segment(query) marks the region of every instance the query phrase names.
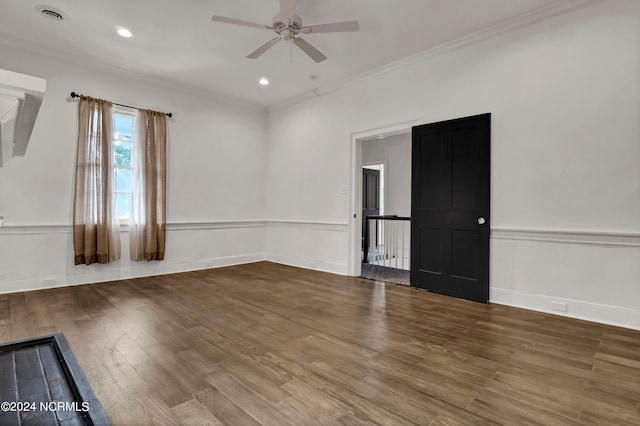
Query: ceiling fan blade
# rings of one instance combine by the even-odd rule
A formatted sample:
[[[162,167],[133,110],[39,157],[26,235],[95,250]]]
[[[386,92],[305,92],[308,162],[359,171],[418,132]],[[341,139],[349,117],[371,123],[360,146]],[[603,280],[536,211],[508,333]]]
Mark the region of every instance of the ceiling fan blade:
[[[293,18],[295,14],[296,0],[280,0],[280,13],[285,17],[293,19]]]
[[[272,27],[247,21],[239,20],[234,18],[230,18],[216,15],[213,15],[211,19],[213,21],[226,23],[244,26],[256,28],[261,29],[273,30]]]
[[[310,33],[316,33],[339,32],[346,32],[359,31],[359,25],[358,21],[346,21],[344,22],[338,22],[334,23],[322,24],[307,26],[303,27],[299,32],[307,34]]]
[[[281,39],[280,35],[270,40],[248,55],[247,58],[253,59],[257,59],[259,57],[270,48],[276,44],[281,40]]]
[[[295,44],[317,63],[318,63],[328,58],[309,43],[305,40],[301,38],[294,38],[293,43]]]

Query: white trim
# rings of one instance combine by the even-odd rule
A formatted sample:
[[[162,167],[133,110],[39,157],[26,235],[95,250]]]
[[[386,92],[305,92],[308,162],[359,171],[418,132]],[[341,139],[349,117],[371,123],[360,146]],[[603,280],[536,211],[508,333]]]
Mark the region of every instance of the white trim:
[[[346,276],[348,275],[348,265],[335,263],[312,260],[296,256],[292,256],[278,253],[267,253],[264,260],[285,265],[318,271],[326,272]]]
[[[172,222],[167,224],[167,231],[199,230],[222,229],[254,228],[265,227],[290,227],[344,232],[348,231],[349,223],[345,223],[318,221],[296,221],[274,220],[266,221],[255,220],[251,221],[213,221],[191,222]],[[72,225],[55,224],[38,224],[34,225],[9,225],[0,227],[0,235],[32,235],[43,234],[72,233],[73,228]],[[121,228],[121,232],[128,232],[128,225],[122,223]]]
[[[382,133],[378,133],[367,136],[357,138],[363,142],[373,141],[403,134],[411,133],[411,127],[407,127],[405,128],[389,131]],[[409,122],[407,123],[418,123],[418,118]],[[371,131],[379,131],[385,129],[375,129]],[[367,134],[370,132],[365,132],[363,133]]]
[[[531,229],[523,228],[491,227],[491,239],[514,240],[535,241],[559,243],[572,244],[608,246],[635,247],[640,247],[640,233],[607,231],[570,230],[548,229]]]
[[[494,288],[490,288],[490,302],[492,303],[568,317],[616,326],[640,330],[640,310],[636,310],[607,305],[569,299],[560,298],[537,294],[530,294],[506,289]],[[554,302],[558,302],[566,304],[567,308],[567,312],[552,311],[551,307]]]
[[[428,59],[481,41],[506,32],[515,30],[536,22],[544,20],[599,0],[560,0],[540,7],[532,11],[520,15],[506,21],[501,22],[472,33],[438,45],[418,53],[387,64],[382,66],[322,87],[317,88],[310,92],[270,105],[266,109],[268,113],[274,112],[303,102],[318,97],[334,92],[342,90],[354,84],[401,69],[405,68]]]
[[[365,141],[378,139],[379,136],[386,137],[393,136],[401,134],[410,133],[413,126],[417,125],[422,120],[419,118],[414,118],[408,120],[388,125],[351,133],[352,142],[356,140],[361,141]]]
[[[35,225],[5,225],[0,228],[0,235],[19,235],[42,234],[72,233],[72,225],[54,224],[37,224]]]
[[[167,224],[167,230],[173,231],[190,230],[221,229],[251,228],[258,227],[263,227],[266,225],[266,221],[209,221],[205,222],[175,222]]]
[[[266,221],[267,227],[288,228],[297,228],[321,230],[333,231],[342,232],[348,232],[349,223],[326,222],[314,221],[295,221],[273,220]]]
[[[167,223],[167,231],[197,230],[218,229],[230,229],[243,228],[264,227],[267,221],[254,221],[210,221],[188,222],[173,222]],[[64,224],[35,224],[33,225],[5,225],[0,228],[0,235],[31,235],[42,234],[73,233],[73,226]],[[122,223],[120,227],[121,232],[128,232],[128,225]]]
[[[98,283],[120,280],[163,275],[200,270],[257,262],[265,260],[264,253],[249,254],[203,259],[192,261],[160,262],[156,264],[158,268],[151,274],[145,263],[139,266],[135,265],[129,268],[108,270],[97,273],[93,269],[86,272],[51,275],[19,280],[0,280],[0,294],[28,291],[41,290],[47,288],[54,288],[78,285]],[[42,284],[45,280],[54,281],[55,285],[46,286]]]

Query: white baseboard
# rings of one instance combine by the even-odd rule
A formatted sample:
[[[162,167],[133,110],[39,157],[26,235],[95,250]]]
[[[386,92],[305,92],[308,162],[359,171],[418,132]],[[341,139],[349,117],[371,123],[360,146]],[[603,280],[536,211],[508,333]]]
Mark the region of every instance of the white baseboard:
[[[506,289],[490,288],[490,302],[493,303],[563,316],[632,329],[640,330],[640,311],[618,307],[575,300],[558,298],[545,295],[524,293]],[[566,312],[552,310],[552,303],[558,303],[566,305]]]
[[[349,275],[348,270],[348,265],[335,263],[312,260],[299,257],[275,253],[266,253],[265,260],[276,263],[313,270],[332,273],[345,276]]]
[[[251,263],[265,260],[263,252],[251,254],[204,259],[192,261],[166,263],[162,262],[142,262],[140,266],[118,269],[111,269],[98,272],[94,270],[84,273],[51,275],[23,280],[0,281],[0,294],[39,290],[53,288],[98,283],[112,281],[170,274]]]

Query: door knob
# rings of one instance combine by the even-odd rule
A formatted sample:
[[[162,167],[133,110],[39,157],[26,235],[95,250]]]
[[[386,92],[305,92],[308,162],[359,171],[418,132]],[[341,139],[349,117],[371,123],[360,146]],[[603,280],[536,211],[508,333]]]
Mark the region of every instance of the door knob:
[[[481,217],[479,217],[477,221],[478,221],[478,224],[482,225],[486,222],[485,218]]]

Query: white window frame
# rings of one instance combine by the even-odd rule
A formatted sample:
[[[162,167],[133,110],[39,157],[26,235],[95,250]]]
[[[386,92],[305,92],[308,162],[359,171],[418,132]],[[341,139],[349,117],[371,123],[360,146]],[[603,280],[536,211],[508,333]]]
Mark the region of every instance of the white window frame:
[[[137,139],[136,140],[137,135],[136,126],[137,113],[135,110],[127,108],[114,106],[112,113],[112,117],[114,125],[114,136],[111,142],[114,146],[114,153],[115,151],[115,144],[118,142],[132,143],[132,161],[130,166],[121,166],[114,164],[114,177],[117,176],[117,169],[126,169],[133,170],[133,166],[134,150],[136,149]],[[132,138],[131,140],[115,139],[115,119],[117,115],[129,117],[133,118]],[[119,216],[119,220],[122,225],[129,225],[129,215],[126,216]],[[117,194],[130,194],[132,197],[132,192],[122,192],[117,190],[113,192],[117,201]]]

